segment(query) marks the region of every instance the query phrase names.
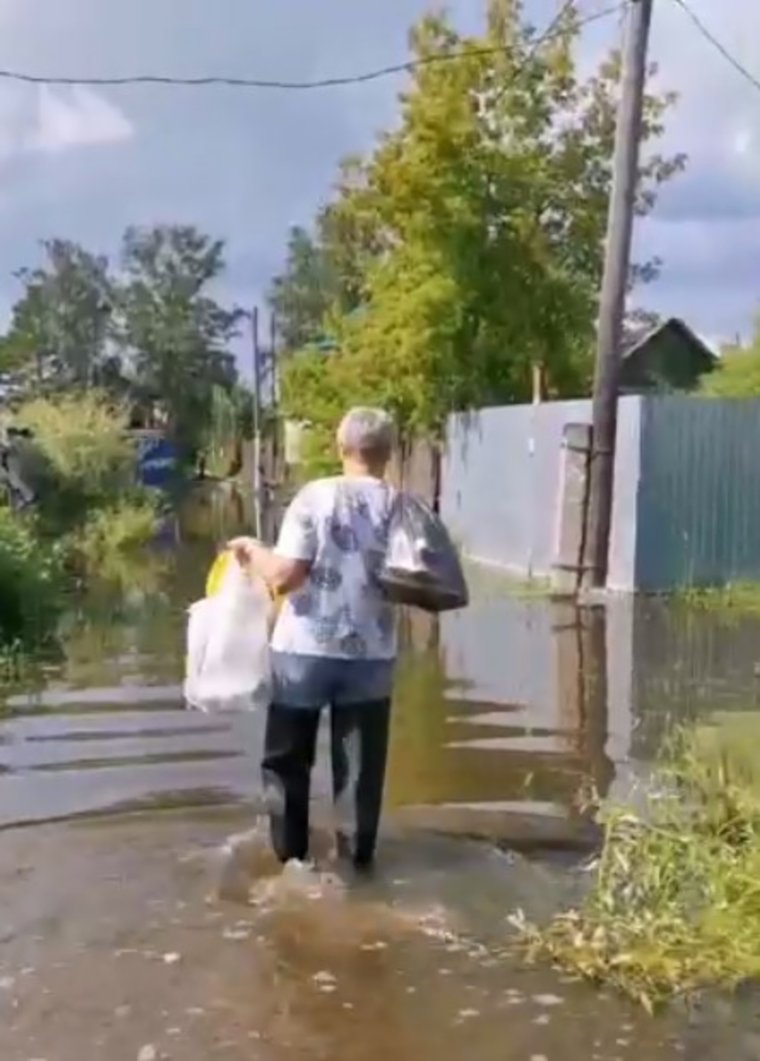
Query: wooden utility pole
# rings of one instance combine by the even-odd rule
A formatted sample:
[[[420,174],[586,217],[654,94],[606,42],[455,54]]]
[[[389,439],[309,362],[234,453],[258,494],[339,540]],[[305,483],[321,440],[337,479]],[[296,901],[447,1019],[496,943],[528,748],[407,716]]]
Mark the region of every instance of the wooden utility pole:
[[[270,373],[271,387],[270,391],[271,415],[270,462],[269,489],[270,525],[269,531],[273,540],[278,536],[280,507],[282,502],[283,472],[284,464],[282,459],[283,427],[279,406],[280,400],[280,387],[277,342],[277,321],[275,313],[270,311]]]
[[[624,314],[629,275],[631,243],[637,186],[643,103],[647,69],[647,51],[653,0],[630,0],[627,6],[627,21],[622,63],[621,88],[613,161],[613,178],[609,208],[604,268],[599,310],[596,362],[593,398],[591,455],[582,578],[584,587],[602,587],[606,583],[612,507],[618,394]]]
[[[271,402],[273,409],[277,408],[279,401],[279,382],[277,352],[277,320],[273,311],[270,316],[270,367],[271,389]]]
[[[262,534],[262,504],[261,445],[261,414],[262,410],[261,395],[261,351],[259,341],[259,317],[258,308],[254,307],[251,315],[252,329],[253,380],[252,384],[253,394],[252,404],[253,436],[253,494],[254,516],[254,534],[259,539]]]

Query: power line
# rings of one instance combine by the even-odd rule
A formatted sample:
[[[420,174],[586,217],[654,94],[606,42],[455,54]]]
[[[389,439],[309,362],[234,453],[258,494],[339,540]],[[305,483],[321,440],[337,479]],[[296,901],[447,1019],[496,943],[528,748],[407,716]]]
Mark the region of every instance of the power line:
[[[237,89],[263,89],[289,91],[304,91],[364,84],[398,74],[411,72],[422,67],[505,53],[503,46],[478,49],[470,49],[453,53],[438,54],[387,66],[360,74],[302,81],[280,80],[226,76],[178,77],[148,74],[117,77],[56,76],[38,75],[7,69],[0,69],[0,80],[31,85],[71,87],[119,87],[149,85],[193,88],[222,87]],[[578,29],[621,11],[627,5],[625,0],[579,20]],[[565,33],[565,28],[555,28],[538,38],[536,47]],[[563,12],[551,24],[556,27]]]
[[[751,72],[706,25],[685,0],[675,0],[676,4],[681,8],[704,37],[729,63],[732,67],[754,87],[760,91],[760,78]]]
[[[534,39],[528,53],[530,59],[534,58],[542,46],[561,35],[565,30],[562,24],[565,17],[575,10],[576,0],[563,0],[543,32]],[[608,16],[617,10],[621,10],[626,6],[627,0],[615,9],[609,9],[603,12],[598,12],[581,22],[581,26],[589,22]],[[506,82],[497,95],[497,100],[503,99],[510,87],[510,83]],[[505,49],[499,48],[494,50],[501,55]]]
[[[575,0],[565,0],[560,5],[557,11],[547,26],[545,30],[536,41],[534,47],[534,52],[546,41],[551,39],[553,35],[559,31],[565,17],[571,13],[575,7]]]

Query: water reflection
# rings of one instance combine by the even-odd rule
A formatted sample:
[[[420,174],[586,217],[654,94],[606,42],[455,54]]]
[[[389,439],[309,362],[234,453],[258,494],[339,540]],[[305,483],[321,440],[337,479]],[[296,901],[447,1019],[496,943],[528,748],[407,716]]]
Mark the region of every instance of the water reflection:
[[[512,846],[584,846],[594,835],[581,811],[591,790],[606,795],[615,772],[608,750],[606,628],[604,609],[580,609],[568,604],[489,595],[463,613],[444,618],[438,636],[411,633],[412,650],[403,662],[399,679],[397,724],[394,738],[390,798],[394,805],[418,804],[416,810],[402,815],[430,826],[493,838]]]
[[[380,878],[359,894],[343,888],[280,908],[264,880],[255,907],[208,902],[207,858],[234,831],[247,832],[257,817],[261,718],[207,718],[184,710],[180,694],[186,604],[200,595],[214,544],[236,530],[214,500],[205,496],[199,510],[186,510],[157,579],[139,592],[99,596],[76,609],[63,633],[60,658],[42,661],[35,676],[4,692],[0,739],[0,895],[5,913],[0,937],[0,1018],[4,1033],[2,1059],[138,1056],[146,1043],[167,1058],[250,1057],[251,1043],[271,1058],[324,1057],[334,1061],[432,1056],[452,1061],[467,1057],[650,1058],[681,1056],[683,1024],[642,1022],[625,1007],[547,973],[506,964],[500,948],[506,912],[518,905],[536,912],[565,894],[570,877],[558,863],[503,853],[466,837],[528,852],[585,851],[595,837],[582,808],[589,789],[615,795],[654,754],[669,723],[714,710],[754,710],[759,692],[760,620],[732,623],[651,601],[616,600],[595,609],[511,595],[498,587],[476,591],[471,609],[436,622],[419,614],[404,615]],[[753,1057],[722,1025],[714,1040],[696,1032],[694,1057]],[[315,780],[315,822],[321,835],[328,820],[328,778],[322,769]],[[267,864],[264,834],[254,844],[253,864]],[[51,828],[18,829],[19,824],[59,823]]]
[[[755,618],[727,625],[714,615],[670,607],[666,602],[614,599],[606,607],[580,608],[572,604],[490,590],[475,593],[471,608],[437,621],[418,613],[403,616],[404,655],[399,668],[387,803],[389,826],[419,826],[492,839],[513,847],[583,848],[596,838],[582,809],[590,791],[603,796],[625,790],[637,765],[652,758],[669,723],[715,709],[753,709],[759,701],[760,622]],[[180,791],[196,806],[199,793],[223,793],[230,804],[257,804],[260,718],[210,719],[185,712],[181,699],[186,604],[200,594],[214,544],[194,537],[191,529],[188,544],[165,556],[162,573],[146,592],[96,597],[71,615],[63,631],[61,660],[48,660],[19,687],[6,690],[4,709],[10,716],[0,729],[0,824],[108,808],[143,799],[154,805],[166,791],[173,807]],[[316,796],[327,793],[327,777],[318,773]]]

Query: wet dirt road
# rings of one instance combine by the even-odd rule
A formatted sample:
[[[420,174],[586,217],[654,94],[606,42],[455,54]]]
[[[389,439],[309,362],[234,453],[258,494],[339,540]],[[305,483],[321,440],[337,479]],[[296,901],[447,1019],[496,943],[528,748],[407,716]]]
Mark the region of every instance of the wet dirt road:
[[[181,703],[183,605],[198,593],[208,552],[184,549],[168,582],[135,592],[118,612],[72,623],[61,658],[7,693],[0,734],[0,1057],[5,1061],[126,1061],[321,1058],[348,1061],[424,1058],[513,1061],[760,1057],[753,999],[650,1020],[632,1006],[543,968],[530,969],[505,950],[509,914],[520,908],[541,917],[579,888],[578,860],[593,838],[578,808],[590,784],[605,793],[621,788],[656,746],[666,714],[702,710],[706,688],[720,708],[754,708],[754,629],[733,633],[656,613],[579,617],[565,607],[483,591],[467,614],[435,627],[418,620],[404,632],[409,649],[400,671],[383,847],[377,878],[367,883],[339,877],[329,858],[327,778],[319,772],[315,791],[316,869],[279,874],[258,823],[257,761],[261,719],[209,719],[185,712]],[[229,840],[240,833],[247,839],[233,851]]]
[[[634,1010],[543,972],[522,969],[500,955],[498,918],[478,934],[465,910],[479,887],[510,894],[510,862],[490,864],[483,852],[423,840],[387,844],[382,882],[345,890],[327,873],[276,879],[262,857],[250,904],[219,899],[215,888],[217,847],[242,819],[219,811],[194,818],[185,814],[19,833],[4,838],[3,860],[13,858],[16,878],[5,865],[0,892],[3,910],[14,909],[14,925],[4,925],[0,974],[2,1057],[9,1060],[86,1061],[104,1058],[261,1059],[315,1058],[377,1061],[387,1058],[498,1059],[596,1057],[674,1057],[675,1026],[642,1020]],[[456,892],[469,892],[457,910]]]

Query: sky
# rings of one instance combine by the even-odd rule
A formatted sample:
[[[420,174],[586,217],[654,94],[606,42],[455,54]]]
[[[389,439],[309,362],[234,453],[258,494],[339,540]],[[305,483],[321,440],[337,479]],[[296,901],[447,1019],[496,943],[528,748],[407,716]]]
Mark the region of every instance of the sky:
[[[228,242],[225,297],[247,307],[263,302],[270,278],[280,269],[289,226],[308,223],[328,193],[341,157],[370,148],[377,133],[393,122],[401,79],[393,78],[364,85],[302,93],[247,90],[140,87],[109,89],[39,87],[0,82],[0,321],[6,317],[19,289],[13,271],[39,261],[39,240],[53,236],[70,238],[116,258],[121,233],[128,224],[192,223]],[[308,79],[357,73],[406,59],[408,26],[430,5],[424,0],[257,0],[19,0],[0,0],[0,67],[41,75],[104,76],[156,73],[174,76],[220,74],[278,79]],[[637,224],[634,249],[639,258],[657,254],[664,262],[661,279],[641,293],[639,301],[666,316],[680,316],[713,343],[750,332],[760,298],[760,94],[701,36],[675,0],[656,0],[650,53],[660,66],[658,86],[679,92],[681,101],[670,115],[663,150],[688,153],[688,170],[663,191],[653,216]],[[752,0],[689,0],[690,4],[742,63],[760,77],[760,34]],[[581,59],[585,69],[619,41],[620,19],[615,14],[584,31]],[[447,8],[462,30],[476,30],[482,10],[479,0],[453,0]],[[538,27],[549,23],[559,0],[526,0],[528,15]],[[580,0],[581,11],[592,15],[606,0]]]

